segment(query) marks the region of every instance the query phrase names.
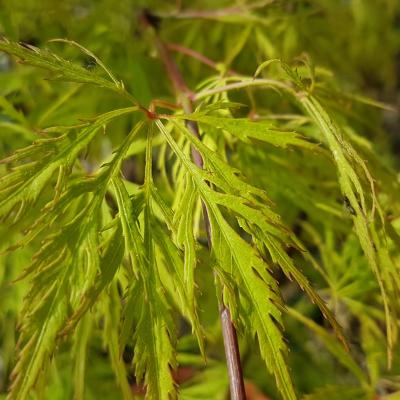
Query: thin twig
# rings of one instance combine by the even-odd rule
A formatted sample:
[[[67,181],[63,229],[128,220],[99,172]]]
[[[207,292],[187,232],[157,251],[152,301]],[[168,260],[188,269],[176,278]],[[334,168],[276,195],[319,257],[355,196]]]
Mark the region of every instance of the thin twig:
[[[166,43],[166,45],[168,49],[185,55],[195,59],[215,70],[218,70],[218,63],[217,63],[200,53],[192,49],[186,47],[179,44],[168,42],[170,43]],[[238,76],[239,74],[235,71],[231,69],[227,71],[226,70],[226,75],[231,76]]]
[[[245,390],[236,331],[231,318],[229,310],[224,304],[220,303],[219,308],[225,350],[227,362],[230,385],[231,400],[246,400]],[[167,73],[174,87],[178,100],[182,105],[184,112],[188,114],[192,112],[193,106],[191,98],[193,94],[188,88],[175,62],[172,58],[166,46],[156,34],[155,41],[157,49],[167,71]],[[203,217],[205,225],[209,249],[211,250],[212,244],[211,226],[207,208],[202,200]],[[200,168],[203,168],[203,160],[201,154],[192,146],[191,150],[193,162]],[[198,124],[194,121],[186,121],[186,125],[193,135],[200,139]],[[144,22],[149,26],[149,22],[144,15]]]

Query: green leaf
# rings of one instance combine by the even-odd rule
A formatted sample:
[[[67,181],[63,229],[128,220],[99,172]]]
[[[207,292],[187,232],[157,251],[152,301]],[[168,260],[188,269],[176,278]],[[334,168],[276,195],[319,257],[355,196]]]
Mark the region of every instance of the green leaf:
[[[74,377],[74,400],[82,400],[84,399],[86,371],[87,356],[87,352],[89,343],[91,327],[91,319],[86,315],[80,322],[74,339],[75,339],[74,343],[73,352],[75,358]]]
[[[265,360],[268,367],[275,376],[278,388],[286,399],[296,399],[291,379],[284,356],[286,348],[279,325],[281,321],[280,300],[277,286],[275,281],[267,271],[269,267],[262,259],[260,255],[231,228],[224,218],[215,199],[218,195],[211,190],[204,179],[203,172],[193,165],[187,157],[177,145],[170,134],[164,127],[161,122],[155,122],[176,154],[192,176],[197,189],[208,210],[211,222],[213,250],[215,254],[219,268],[233,276],[237,286],[241,288],[241,303],[243,315],[248,316],[248,320],[251,324],[251,331],[253,335],[257,335],[262,356]],[[199,141],[192,140],[205,158],[206,166],[211,165],[217,168],[211,172],[218,174],[221,170],[222,180],[216,180],[218,175],[214,176],[212,182],[221,182],[221,187],[233,189],[240,200],[238,190],[242,185],[251,190],[251,186],[241,182],[240,187],[231,188],[232,182],[241,181],[230,170],[228,166],[222,168],[222,162],[213,157],[210,151],[206,151]],[[266,195],[254,188],[253,192]],[[225,299],[229,305],[232,300]],[[248,192],[251,199],[252,192]]]
[[[146,396],[150,399],[154,398],[167,399],[175,390],[170,368],[175,366],[175,357],[172,345],[174,338],[174,331],[171,317],[162,289],[157,265],[154,255],[154,244],[151,233],[151,216],[150,205],[147,201],[145,208],[145,231],[143,237],[138,227],[136,221],[131,219],[134,215],[129,197],[122,182],[114,179],[113,183],[119,209],[119,213],[124,231],[125,240],[133,247],[129,247],[132,261],[136,264],[135,269],[138,275],[138,280],[130,286],[127,296],[127,303],[124,313],[127,317],[122,328],[122,341],[125,342],[134,323],[134,337],[135,353],[134,362],[137,379],[141,380],[143,376],[147,387]]]
[[[112,365],[116,375],[118,383],[121,389],[124,400],[131,400],[134,398],[132,389],[128,381],[128,376],[127,369],[121,354],[120,355],[119,336],[119,330],[118,330],[120,318],[121,304],[117,287],[115,284],[111,286],[109,295],[103,299],[107,305],[107,312],[105,322],[104,336],[109,350]]]
[[[123,88],[120,83],[110,80],[104,78],[95,72],[90,71],[79,65],[74,64],[69,61],[62,58],[48,50],[43,50],[28,44],[25,45],[10,41],[4,37],[0,42],[0,50],[16,57],[23,63],[47,70],[55,74],[55,79],[61,79],[67,81],[91,84],[109,89],[115,91],[120,92]]]
[[[96,203],[92,202],[80,214],[82,224],[71,223],[61,232],[39,250],[30,268],[33,276],[31,290],[24,301],[23,320],[19,341],[22,348],[17,362],[13,371],[13,379],[9,394],[10,399],[26,400],[30,391],[34,386],[43,366],[49,359],[56,345],[58,332],[63,325],[67,315],[68,300],[70,295],[69,285],[71,271],[80,264],[80,256],[82,251],[91,239],[90,233],[97,228],[96,211]],[[60,254],[59,258],[54,261],[54,254]]]
[[[65,335],[75,328],[76,325],[90,308],[96,303],[100,295],[112,281],[122,261],[124,253],[124,242],[122,239],[122,229],[119,224],[117,228],[109,240],[104,254],[100,259],[98,273],[93,277],[93,281],[86,291],[83,294],[79,306],[69,318],[63,329],[58,335]]]
[[[286,148],[289,146],[295,146],[313,150],[317,149],[316,145],[308,141],[301,135],[295,132],[288,132],[274,127],[271,123],[263,122],[255,122],[242,118],[228,118],[206,115],[199,113],[195,113],[189,115],[179,116],[179,118],[195,121],[217,128],[224,130],[236,137],[243,142],[250,143],[250,139],[256,139],[279,147]]]
[[[393,294],[399,292],[400,284],[397,279],[393,279],[396,267],[391,259],[387,255],[387,250],[378,235],[375,225],[375,212],[382,220],[382,211],[376,197],[374,181],[365,163],[353,148],[349,142],[345,139],[335,123],[315,97],[307,95],[298,96],[299,101],[319,127],[333,155],[338,170],[340,187],[346,202],[347,200],[354,211],[353,221],[355,229],[365,254],[379,284],[386,315],[386,323],[388,346],[388,363],[391,364],[392,352],[398,329],[395,317],[399,309],[397,300]],[[371,209],[367,209],[367,201],[362,182],[362,178],[368,183],[370,191],[368,195]]]
[[[58,182],[56,186],[56,197],[64,184],[80,152],[85,149],[101,128],[115,118],[135,111],[136,107],[130,107],[109,112],[97,117],[94,122],[77,133],[76,137],[66,134],[50,139],[41,139],[33,144],[18,151],[1,162],[6,163],[19,163],[12,172],[0,178],[0,217],[4,218],[19,204],[18,208],[8,216],[15,221],[21,218],[26,211],[26,207],[36,201],[46,185],[58,169],[59,173]]]

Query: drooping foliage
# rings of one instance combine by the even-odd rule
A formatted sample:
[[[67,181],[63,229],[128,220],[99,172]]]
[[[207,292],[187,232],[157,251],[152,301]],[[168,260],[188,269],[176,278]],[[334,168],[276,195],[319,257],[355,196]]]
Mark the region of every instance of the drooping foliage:
[[[332,0],[240,2],[234,5],[217,2],[130,4],[126,2],[64,2],[23,0],[23,6],[5,0],[0,15],[0,27],[6,36],[0,40],[0,154],[0,252],[0,395],[12,399],[73,398],[224,399],[228,386],[217,305],[226,304],[238,333],[249,400],[255,389],[273,398],[395,399],[400,394],[396,377],[398,373],[400,194],[393,131],[398,126],[393,101],[397,92],[395,57],[400,47],[400,34],[393,28],[400,9],[394,0],[336,2]],[[164,70],[158,40],[173,55],[189,89],[176,84]],[[193,125],[199,128],[199,136],[193,135]],[[144,15],[154,26],[143,24]],[[201,155],[201,166],[192,154]]]

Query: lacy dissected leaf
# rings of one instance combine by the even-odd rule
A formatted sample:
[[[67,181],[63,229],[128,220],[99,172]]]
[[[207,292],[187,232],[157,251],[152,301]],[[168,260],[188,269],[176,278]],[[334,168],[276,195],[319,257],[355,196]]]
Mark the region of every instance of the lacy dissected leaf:
[[[104,234],[106,239],[99,244],[100,229],[102,221],[101,214],[102,206],[109,182],[119,171],[119,165],[133,138],[142,126],[139,122],[132,130],[115,154],[112,160],[103,166],[95,177],[79,179],[65,189],[58,202],[47,204],[46,212],[33,226],[27,240],[31,240],[37,235],[47,229],[47,236],[31,265],[24,270],[23,277],[32,277],[32,287],[25,301],[23,312],[23,322],[20,341],[24,347],[20,353],[20,358],[14,370],[15,377],[9,395],[19,399],[25,399],[36,382],[37,377],[44,364],[49,358],[59,338],[72,330],[112,281],[121,263],[124,253],[123,229],[118,220],[112,222],[112,234]],[[27,357],[27,348],[36,356],[32,360]],[[99,258],[99,248],[105,250]],[[110,114],[113,116],[122,114],[118,112]],[[87,203],[82,209],[82,200]]]
[[[209,204],[210,216],[213,232],[213,248],[219,267],[229,274],[233,276],[240,289],[240,312],[249,326],[252,335],[257,336],[261,354],[270,372],[274,374],[280,392],[285,399],[296,399],[290,374],[285,356],[287,349],[282,333],[282,324],[281,311],[282,305],[276,281],[271,276],[267,270],[268,266],[256,251],[231,228],[215,205]],[[225,297],[224,301],[231,306],[231,300]]]
[[[178,224],[173,220],[180,220],[180,214],[173,212],[164,201],[155,187],[151,183],[151,199],[161,212],[160,217],[162,221],[156,218],[152,218],[152,238],[156,243],[157,259],[159,263],[164,265],[168,275],[168,280],[172,283],[173,291],[172,296],[184,316],[189,320],[196,335],[201,349],[203,349],[201,330],[197,315],[194,294],[194,280],[193,276],[196,259],[194,244],[194,238],[190,236],[189,230],[185,232],[184,227],[178,228],[176,234],[187,235],[185,239],[179,239],[178,244],[185,242],[184,265],[182,261],[182,253],[171,240],[168,233],[161,227],[162,222],[175,232],[173,226]],[[119,214],[124,230],[124,236],[126,243],[126,248],[136,275],[138,276],[140,263],[144,259],[144,255],[140,253],[143,249],[140,243],[139,227],[137,224],[137,220],[144,206],[143,190],[134,198],[129,196],[122,182],[114,179],[113,186],[119,209]],[[190,222],[183,222],[190,227]]]
[[[309,283],[306,277],[294,266],[293,262],[284,249],[289,246],[305,251],[291,232],[281,221],[279,216],[268,206],[271,202],[264,192],[244,182],[236,170],[229,166],[205,145],[187,132],[182,130],[204,157],[205,167],[210,170],[212,178],[208,180],[225,193],[217,192],[205,185],[203,190],[207,193],[207,197],[217,204],[231,210],[236,216],[241,227],[252,235],[254,242],[260,242],[266,248],[273,262],[277,264],[290,279],[294,279],[309,296],[312,301],[316,304],[335,329],[339,337],[344,340],[341,330],[332,314],[326,305]],[[224,177],[219,181],[218,176]]]
[[[119,225],[109,240],[109,243],[104,253],[99,262],[99,270],[96,276],[92,278],[90,282],[91,284],[81,297],[79,306],[75,309],[73,314],[69,318],[67,323],[60,334],[61,335],[65,335],[73,329],[83,316],[97,300],[100,295],[104,290],[112,281],[122,261],[124,253],[124,242],[122,239],[122,227]]]
[[[258,336],[262,355],[271,371],[275,375],[278,387],[285,398],[295,398],[290,376],[284,357],[286,347],[279,326],[280,320],[280,302],[276,282],[267,271],[269,268],[259,253],[234,231],[221,212],[220,205],[230,210],[236,216],[239,223],[243,221],[248,225],[252,224],[258,229],[251,234],[266,245],[274,262],[278,264],[288,276],[293,277],[307,292],[329,318],[341,336],[340,329],[326,306],[309,284],[305,277],[296,269],[284,250],[282,243],[292,243],[293,246],[297,246],[295,239],[280,221],[278,216],[269,208],[270,202],[264,192],[244,182],[237,172],[197,139],[180,124],[176,124],[177,128],[203,155],[205,170],[200,169],[194,165],[177,144],[161,122],[156,122],[158,127],[175,153],[192,177],[194,184],[209,212],[212,225],[213,248],[219,267],[233,276],[236,284],[240,289],[241,304],[252,326],[252,333]],[[219,190],[214,190],[209,183]]]
[[[60,79],[68,81],[92,84],[110,89],[114,91],[119,91],[124,87],[111,80],[106,79],[94,71],[86,69],[82,66],[72,63],[47,50],[43,50],[28,44],[20,44],[3,38],[0,42],[0,50],[16,57],[22,62],[54,73],[56,79]]]
[[[338,218],[343,218],[343,209],[342,205],[337,203],[336,199],[340,194],[339,190],[332,195],[331,187],[327,190],[316,190],[314,185],[315,179],[319,180],[324,179],[324,182],[335,184],[336,179],[336,175],[331,176],[332,171],[329,168],[330,159],[325,162],[325,157],[315,157],[312,162],[308,154],[302,154],[297,157],[292,153],[289,161],[286,154],[265,152],[263,148],[254,148],[248,149],[247,146],[240,147],[236,149],[234,161],[242,171],[245,171],[249,179],[260,182],[272,198],[276,196],[285,198],[297,208],[306,212],[308,216],[316,220],[330,221],[334,224]],[[260,168],[264,168],[269,174],[259,174]],[[309,165],[304,165],[306,160]]]
[[[31,288],[24,301],[24,307],[22,314],[21,334],[19,340],[21,348],[16,365],[13,372],[13,379],[9,395],[9,399],[27,399],[30,391],[35,384],[42,367],[47,361],[51,355],[57,342],[57,334],[66,319],[68,307],[72,294],[69,285],[71,277],[70,273],[82,263],[81,257],[86,247],[90,245],[91,233],[97,229],[98,223],[96,208],[96,203],[92,202],[78,215],[83,224],[78,224],[74,221],[67,226],[43,246],[35,256],[32,264],[29,268],[31,277]]]
[[[228,132],[242,141],[248,143],[252,141],[249,139],[254,139],[269,143],[275,146],[286,148],[289,146],[295,146],[310,149],[316,149],[316,145],[308,141],[301,135],[295,132],[289,132],[276,128],[273,124],[266,122],[255,122],[242,118],[228,118],[208,115],[200,113],[194,113],[189,115],[179,116],[183,119],[195,121],[224,130]]]
[[[4,160],[3,163],[18,163],[11,172],[0,178],[0,217],[4,218],[18,205],[20,206],[9,216],[14,220],[19,219],[23,214],[27,206],[36,201],[43,189],[58,169],[58,178],[56,186],[56,197],[59,196],[74,163],[79,154],[91,141],[102,127],[114,118],[133,112],[137,108],[131,107],[108,112],[98,117],[93,123],[79,131],[76,135],[70,134],[65,134],[59,137],[50,139],[41,139],[29,146],[17,151],[12,155]]]
[[[399,310],[395,293],[399,293],[400,283],[396,276],[397,268],[389,256],[385,240],[379,232],[379,222],[375,221],[377,213],[382,218],[382,212],[375,194],[374,182],[365,162],[355,151],[350,143],[346,140],[334,121],[321,105],[317,99],[310,95],[305,94],[297,96],[300,102],[320,129],[332,153],[338,169],[340,188],[350,211],[353,216],[354,226],[362,247],[379,284],[386,313],[387,338],[388,342],[388,362],[391,364],[392,350],[397,337],[397,329],[396,316]],[[363,180],[369,184],[368,196],[363,186]]]
[[[156,260],[154,256],[154,243],[151,232],[151,218],[150,204],[146,202],[144,207],[145,231],[143,236],[135,219],[133,219],[135,214],[129,196],[123,183],[115,178],[113,184],[119,210],[119,218],[121,219],[125,238],[131,256],[138,279],[128,290],[126,304],[124,311],[125,319],[121,333],[123,343],[127,341],[129,334],[134,326],[134,345],[135,351],[134,362],[137,380],[145,379],[147,398],[167,399],[174,395],[175,388],[170,369],[175,367],[175,356],[173,348],[174,332],[173,322],[163,292]]]
[[[124,400],[133,400],[133,392],[128,380],[127,368],[120,353],[119,338],[119,324],[121,316],[121,304],[120,297],[118,293],[118,289],[116,284],[111,286],[109,295],[104,297],[107,312],[105,316],[105,320],[104,339],[108,347],[112,365],[117,379],[117,383],[119,384]],[[123,242],[121,238],[119,242]]]
[[[152,233],[156,246],[156,258],[165,268],[165,273],[160,272],[161,279],[165,287],[169,292],[173,302],[177,305],[182,315],[188,319],[192,327],[192,331],[196,336],[200,349],[203,355],[205,354],[202,330],[197,313],[197,307],[194,290],[195,283],[192,275],[188,284],[184,277],[188,274],[193,275],[193,271],[186,271],[186,268],[194,268],[195,264],[189,264],[187,260],[182,261],[182,252],[176,246],[167,233],[162,228],[159,224],[152,224]],[[184,254],[184,258],[189,257]]]
[[[97,263],[96,274],[84,277],[84,293],[80,294],[79,303],[68,320],[65,326],[59,335],[65,335],[71,331],[90,307],[95,304],[99,296],[112,281],[122,261],[126,244],[123,239],[123,225],[116,220],[112,221],[116,227],[105,252],[101,259]],[[53,213],[56,217],[59,215],[66,212],[76,198],[87,192],[94,192],[94,198],[100,205],[105,196],[108,186],[115,175],[119,173],[120,164],[133,139],[142,127],[142,123],[138,122],[134,127],[114,155],[113,159],[108,163],[104,165],[95,178],[81,180],[72,185],[65,191],[56,205],[51,210],[50,217]],[[87,249],[89,259],[96,260],[96,248]],[[47,219],[47,227],[51,221]]]
[[[139,267],[141,261],[145,260],[145,256],[138,224],[138,218],[144,206],[144,198],[139,193],[137,194],[135,204],[133,199],[131,199],[123,183],[120,179],[113,179],[112,184],[116,198],[119,212],[118,216],[121,222],[125,244],[125,248],[132,262],[132,266],[137,276],[139,273]]]
[[[74,398],[77,400],[83,400],[85,391],[86,369],[87,360],[90,335],[92,327],[92,321],[87,314],[80,322],[75,335],[74,338],[73,348],[72,349],[75,360],[74,369]]]
[[[190,308],[195,310],[194,281],[194,272],[196,265],[196,248],[195,239],[193,233],[195,208],[197,204],[198,197],[191,176],[187,174],[183,176],[180,181],[183,187],[182,195],[177,198],[178,202],[175,207],[175,211],[172,224],[177,227],[176,230],[175,240],[178,246],[182,248],[184,252],[183,276],[182,277],[184,286],[187,287],[188,293],[188,299],[190,302]]]
[[[336,164],[339,177],[339,184],[343,197],[343,203],[353,218],[354,227],[364,252],[379,284],[386,316],[386,324],[388,347],[388,363],[391,364],[393,346],[397,339],[398,331],[396,320],[399,310],[396,293],[399,293],[400,283],[397,277],[397,268],[394,261],[389,255],[383,213],[376,195],[375,183],[364,159],[358,154],[345,134],[345,130],[339,128],[335,120],[326,110],[318,99],[312,93],[312,85],[309,89],[297,70],[290,68],[286,63],[280,63],[283,69],[295,87],[290,86],[282,87],[284,91],[290,94],[304,109],[321,131],[321,138],[331,151]],[[304,61],[306,73],[312,73],[312,68]]]
[[[148,282],[139,282],[138,290],[136,298],[130,304],[132,307],[126,309],[132,313],[133,309],[138,319],[134,327],[134,343],[135,355],[133,360],[135,367],[135,374],[139,382],[144,376],[144,381],[146,385],[146,398],[151,399],[168,399],[175,396],[175,388],[171,370],[176,368],[175,356],[173,347],[174,337],[173,322],[168,308],[163,297],[159,293],[155,282],[150,279]]]

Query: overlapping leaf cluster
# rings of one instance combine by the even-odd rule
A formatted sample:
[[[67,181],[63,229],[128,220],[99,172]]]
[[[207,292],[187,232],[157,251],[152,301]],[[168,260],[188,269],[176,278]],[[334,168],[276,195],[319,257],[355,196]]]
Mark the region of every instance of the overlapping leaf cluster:
[[[303,337],[291,337],[301,326],[310,330],[356,381],[347,387],[319,389],[310,399],[340,391],[342,396],[371,396],[380,386],[386,361],[397,369],[398,301],[399,285],[398,186],[393,169],[374,153],[371,142],[357,134],[342,104],[384,106],[359,96],[344,94],[326,83],[327,70],[315,68],[303,57],[297,68],[271,59],[275,50],[261,28],[263,19],[250,12],[244,20],[229,19],[231,23],[248,23],[247,29],[237,35],[223,65],[191,96],[196,106],[194,113],[159,114],[147,111],[103,63],[93,53],[74,42],[65,40],[96,62],[94,71],[62,58],[55,53],[2,39],[0,49],[25,64],[45,70],[52,79],[86,85],[79,91],[105,89],[115,93],[125,108],[112,108],[89,119],[51,126],[32,126],[5,96],[0,105],[11,120],[7,126],[33,143],[17,149],[2,161],[0,183],[0,220],[11,236],[3,244],[4,260],[27,251],[33,259],[21,267],[14,286],[28,284],[17,317],[19,330],[8,398],[24,400],[44,393],[64,347],[72,348],[73,379],[72,392],[76,399],[86,398],[90,357],[95,341],[101,338],[123,399],[134,398],[130,376],[148,399],[190,398],[193,387],[179,389],[176,371],[186,356],[192,363],[196,356],[182,351],[186,338],[191,338],[191,350],[200,356],[199,366],[208,357],[210,365],[199,376],[212,371],[218,377],[219,365],[213,367],[213,350],[218,330],[204,323],[201,291],[211,291],[198,276],[208,276],[220,302],[228,306],[244,348],[250,345],[252,357],[263,363],[274,378],[278,392],[284,399],[297,399],[295,357],[288,357],[288,347],[298,348]],[[228,69],[249,41],[258,45],[260,67],[244,76]],[[108,140],[115,148],[90,166],[89,150]],[[127,178],[125,163],[132,155],[143,170],[141,182]],[[45,112],[46,118],[78,91],[73,88]],[[320,311],[330,326],[322,327],[310,317],[310,308]],[[353,319],[360,325],[358,348],[351,341]],[[199,124],[201,137],[195,137],[186,125],[188,120]],[[190,156],[195,148],[203,158],[204,168],[197,166]],[[210,243],[207,247],[207,231],[202,214],[204,206],[210,222]],[[248,117],[234,101],[238,100],[253,107]],[[308,296],[290,298],[293,284]],[[284,115],[270,111],[284,102]],[[286,324],[291,341],[288,346],[283,330]],[[130,361],[125,360],[128,349],[134,351]],[[360,366],[356,358],[365,357],[365,367]],[[217,308],[206,313],[218,315]]]

